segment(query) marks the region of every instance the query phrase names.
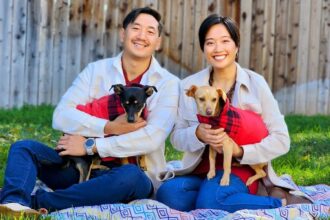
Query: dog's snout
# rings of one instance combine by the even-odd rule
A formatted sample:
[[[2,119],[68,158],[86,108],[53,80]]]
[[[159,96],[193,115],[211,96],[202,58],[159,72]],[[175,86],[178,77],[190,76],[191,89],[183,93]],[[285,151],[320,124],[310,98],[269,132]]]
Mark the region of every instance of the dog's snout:
[[[127,120],[128,123],[134,123],[135,122],[134,117],[128,117]]]
[[[206,113],[208,116],[212,115],[213,111],[212,113],[212,110],[209,108],[206,109]]]

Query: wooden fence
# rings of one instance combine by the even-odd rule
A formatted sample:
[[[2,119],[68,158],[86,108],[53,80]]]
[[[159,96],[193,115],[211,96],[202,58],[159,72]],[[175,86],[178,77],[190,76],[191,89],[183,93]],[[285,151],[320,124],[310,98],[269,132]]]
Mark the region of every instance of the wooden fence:
[[[156,55],[161,64],[175,74],[182,78],[205,67],[206,63],[199,48],[197,33],[200,23],[208,14],[215,13],[233,17],[241,27],[241,44],[239,60],[242,66],[251,68],[264,76],[271,87],[283,113],[316,114],[330,114],[330,0],[324,0],[189,0],[47,0],[2,0],[0,4],[0,103],[1,108],[19,107],[25,104],[39,105],[43,103],[56,104],[77,75],[89,62],[102,58],[116,55],[121,49],[118,33],[124,16],[133,8],[147,5],[159,10],[163,17],[164,29],[162,48]]]

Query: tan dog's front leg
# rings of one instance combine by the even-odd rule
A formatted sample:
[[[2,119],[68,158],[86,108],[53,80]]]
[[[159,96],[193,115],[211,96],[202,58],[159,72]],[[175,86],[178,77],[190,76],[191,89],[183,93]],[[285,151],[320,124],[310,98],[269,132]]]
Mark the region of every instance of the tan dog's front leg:
[[[214,177],[215,177],[216,171],[215,173],[216,167],[215,169],[216,157],[217,153],[210,145],[209,147],[209,163],[210,167],[209,171],[207,175],[207,178],[210,179]]]
[[[129,163],[129,162],[127,157],[123,158],[121,158],[121,164],[124,165]]]
[[[230,181],[231,165],[233,151],[233,147],[231,142],[227,140],[223,146],[223,150],[224,158],[223,163],[224,173],[221,179],[220,184],[222,186],[229,185]]]

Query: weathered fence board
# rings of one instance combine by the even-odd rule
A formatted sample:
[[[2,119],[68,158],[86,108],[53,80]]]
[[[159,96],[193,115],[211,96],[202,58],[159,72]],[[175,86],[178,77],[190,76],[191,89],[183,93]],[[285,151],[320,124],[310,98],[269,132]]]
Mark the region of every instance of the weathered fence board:
[[[266,0],[261,0],[152,0],[0,0],[0,52],[1,78],[0,83],[1,91],[0,108],[20,107],[24,104],[38,105],[43,103],[56,104],[77,75],[88,63],[102,58],[116,56],[122,49],[120,34],[123,19],[130,10],[136,7],[149,6],[157,9],[162,14],[164,27],[161,48],[155,55],[159,62],[171,72],[182,78],[200,70],[207,65],[198,41],[198,30],[201,23],[207,15],[214,13],[232,17],[238,23],[241,33],[241,42],[238,62],[244,67],[250,68],[264,76],[278,101],[281,111],[286,114],[292,113],[309,114],[330,114],[330,0]]]
[[[12,49],[12,45],[13,33],[11,24],[13,23],[14,0],[9,0],[7,1],[2,1],[2,8],[3,8],[2,12],[3,16],[2,15],[3,24],[2,28],[3,30],[2,35],[3,33],[3,38],[1,50],[2,50],[2,60],[0,61],[2,69],[1,71],[2,73],[1,79],[2,77],[1,84],[1,93],[4,93],[1,96],[1,105],[7,108],[13,106],[12,100],[15,99],[10,92],[11,70]]]
[[[252,0],[245,0],[241,2],[241,10],[240,25],[241,43],[239,53],[239,62],[242,66],[243,67],[248,68],[249,66],[249,62],[251,46],[251,35],[252,27],[251,29],[252,19]]]

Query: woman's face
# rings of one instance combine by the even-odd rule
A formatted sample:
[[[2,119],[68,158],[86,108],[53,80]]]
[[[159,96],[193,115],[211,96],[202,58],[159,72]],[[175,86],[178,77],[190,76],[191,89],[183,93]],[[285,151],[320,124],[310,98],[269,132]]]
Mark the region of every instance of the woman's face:
[[[233,65],[234,65],[237,52],[238,52],[238,48],[226,28],[223,24],[216,24],[211,27],[208,31],[205,38],[204,49],[204,54],[209,64],[213,66],[214,69],[225,69]]]

